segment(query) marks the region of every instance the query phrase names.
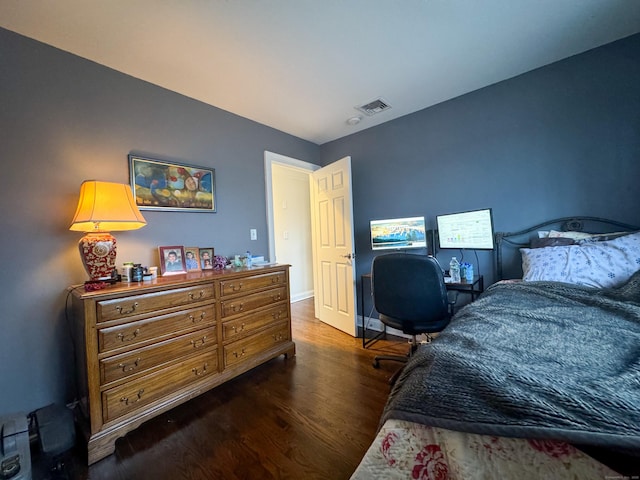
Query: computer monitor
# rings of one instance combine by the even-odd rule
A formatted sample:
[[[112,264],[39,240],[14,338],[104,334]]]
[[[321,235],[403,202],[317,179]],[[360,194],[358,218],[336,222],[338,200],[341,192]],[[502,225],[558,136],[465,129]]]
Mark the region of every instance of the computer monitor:
[[[439,215],[436,216],[439,245],[441,249],[479,249],[494,250],[494,240],[492,214],[491,208],[478,210]]]
[[[376,220],[370,220],[371,247],[373,251],[394,249],[398,250],[402,249],[427,248],[425,221],[425,217],[407,217],[405,218],[396,218]]]

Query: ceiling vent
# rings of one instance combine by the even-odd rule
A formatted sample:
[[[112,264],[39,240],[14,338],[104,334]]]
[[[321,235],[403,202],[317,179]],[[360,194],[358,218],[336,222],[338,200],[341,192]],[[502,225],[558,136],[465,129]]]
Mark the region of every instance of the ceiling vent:
[[[354,108],[362,112],[368,116],[371,116],[382,112],[391,108],[391,107],[387,102],[380,98],[379,98],[367,104],[360,106]]]

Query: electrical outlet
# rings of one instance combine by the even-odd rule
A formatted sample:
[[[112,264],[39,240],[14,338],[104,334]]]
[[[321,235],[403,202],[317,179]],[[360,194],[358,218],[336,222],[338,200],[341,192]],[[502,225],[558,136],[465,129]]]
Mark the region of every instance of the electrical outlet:
[[[257,229],[250,229],[250,239],[253,240],[257,240]]]

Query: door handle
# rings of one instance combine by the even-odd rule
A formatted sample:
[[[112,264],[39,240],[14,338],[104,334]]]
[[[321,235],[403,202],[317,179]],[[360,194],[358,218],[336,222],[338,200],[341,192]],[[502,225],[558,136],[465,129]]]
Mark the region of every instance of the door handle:
[[[344,255],[340,255],[340,257],[341,257],[349,259],[354,259],[355,257],[355,253],[351,253]]]

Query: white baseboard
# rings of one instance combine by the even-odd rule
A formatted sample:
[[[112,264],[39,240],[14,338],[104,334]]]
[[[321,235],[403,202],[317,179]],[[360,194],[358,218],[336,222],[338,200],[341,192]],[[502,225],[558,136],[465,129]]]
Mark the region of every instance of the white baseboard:
[[[371,317],[365,317],[364,319],[367,330],[371,330],[381,332],[384,330],[384,325],[379,319]],[[406,338],[411,338],[413,336],[405,334],[401,331],[387,326],[387,333],[391,335]],[[362,324],[359,321],[358,325],[362,328]]]
[[[290,299],[290,303],[294,303],[300,301],[305,300],[314,296],[314,294],[313,290],[310,290],[305,292],[294,294],[296,295],[292,295]]]
[[[364,319],[367,330],[371,330],[378,331],[378,332],[383,331],[383,327],[384,328],[382,323],[379,319],[370,317],[365,317]],[[362,327],[361,323],[359,326]]]

